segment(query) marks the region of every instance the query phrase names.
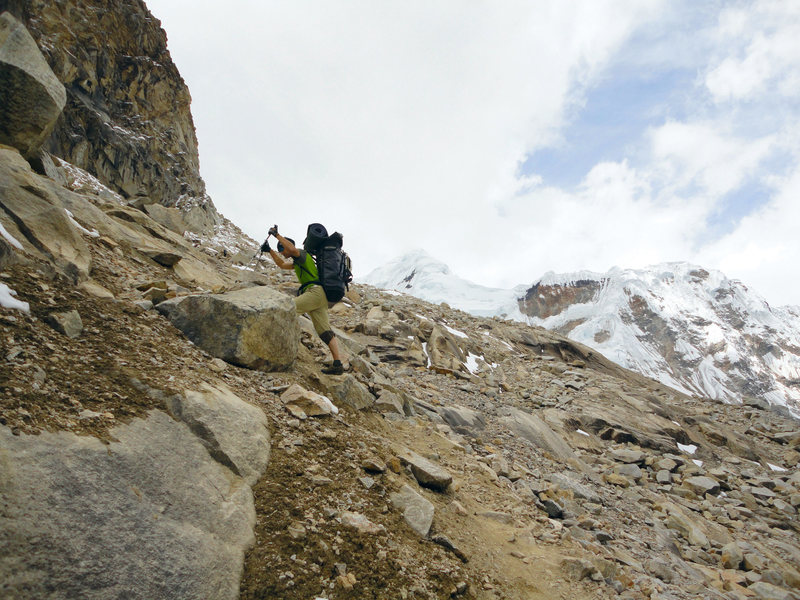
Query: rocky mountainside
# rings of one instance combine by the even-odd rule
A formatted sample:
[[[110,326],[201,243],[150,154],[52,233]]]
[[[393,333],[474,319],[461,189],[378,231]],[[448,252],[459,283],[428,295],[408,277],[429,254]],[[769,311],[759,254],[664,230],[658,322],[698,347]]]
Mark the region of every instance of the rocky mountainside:
[[[294,315],[292,274],[253,259],[255,244],[230,229],[202,241],[177,232],[181,215],[134,204],[65,158],[60,167],[74,176],[68,181],[36,172],[31,157],[59,114],[62,97],[32,37],[17,19],[0,14],[0,88],[8,99],[0,120],[0,592],[2,598],[277,598],[299,600],[314,598],[695,599],[800,598],[800,471],[800,427],[758,399],[737,406],[699,400],[628,370],[577,342],[540,327],[481,316],[359,284],[330,313],[349,368],[342,376],[325,376],[319,370],[328,353],[307,319]]]
[[[614,362],[660,381],[684,393],[737,403],[744,398],[759,398],[788,409],[800,417],[800,307],[771,308],[766,301],[740,282],[729,280],[723,274],[685,263],[670,263],[639,270],[614,269],[607,273],[547,274],[532,285],[508,290],[485,288],[458,278],[443,264],[422,253],[411,253],[366,276],[365,283],[408,293],[432,302],[444,302],[477,315],[499,316],[541,326],[592,347]]]
[[[190,108],[190,93],[168,53],[166,34],[141,0],[0,0],[0,12],[8,11],[27,27],[53,72],[66,91],[66,106],[42,150],[87,172],[128,201],[182,208],[189,216],[188,229],[211,236],[221,219],[207,194],[200,173],[197,141]],[[36,165],[41,172],[52,165]]]

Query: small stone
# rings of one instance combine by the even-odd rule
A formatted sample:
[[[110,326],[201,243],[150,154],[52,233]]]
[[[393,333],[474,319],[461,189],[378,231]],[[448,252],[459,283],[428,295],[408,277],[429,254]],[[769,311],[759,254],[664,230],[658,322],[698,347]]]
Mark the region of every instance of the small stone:
[[[610,452],[610,458],[618,462],[629,464],[644,464],[647,455],[642,451],[627,449],[615,449]]]
[[[72,339],[79,337],[83,330],[83,324],[79,314],[75,309],[68,312],[52,313],[44,319],[47,324],[57,331]]]
[[[360,533],[374,535],[382,532],[386,529],[381,525],[377,525],[371,522],[367,517],[362,514],[353,512],[344,512],[341,517],[342,524],[357,530]]]
[[[656,481],[660,484],[667,485],[671,483],[671,471],[664,469],[657,471],[656,477]]]
[[[749,586],[748,591],[752,593],[757,600],[792,600],[797,597],[791,592],[766,582],[760,581]]]
[[[720,557],[723,568],[728,569],[739,569],[744,557],[742,552],[738,545],[734,542],[723,546]]]
[[[765,569],[767,563],[765,559],[759,555],[754,553],[745,553],[742,562],[742,566],[745,571],[753,571],[760,572]]]
[[[669,472],[673,472],[678,467],[678,463],[675,460],[667,458],[662,458],[655,462],[654,465],[657,469],[661,470],[665,470]]]
[[[542,501],[542,505],[547,515],[551,518],[555,519],[559,519],[563,518],[563,508],[556,502],[548,498],[547,498]]]
[[[347,576],[338,576],[336,582],[346,591],[352,591],[354,587],[353,583],[350,580]]]
[[[591,561],[585,559],[571,558],[566,558],[561,563],[562,570],[574,581],[580,581],[587,578],[592,578],[596,574],[600,573]]]
[[[367,458],[362,463],[362,467],[366,472],[371,473],[384,473],[387,468],[385,464],[381,461],[377,459],[373,458]]]
[[[403,515],[406,522],[420,537],[426,537],[430,531],[435,510],[433,504],[424,498],[408,485],[404,485],[400,492],[391,495],[390,500],[395,507],[403,511]]]
[[[640,467],[637,464],[629,463],[627,464],[617,465],[613,467],[613,472],[634,481],[642,480],[643,473]]]
[[[629,487],[634,484],[632,481],[623,475],[616,473],[611,472],[603,475],[605,481],[610,484],[625,488]]]
[[[445,548],[450,551],[456,556],[464,563],[470,562],[468,558],[460,549],[455,546],[449,538],[443,535],[435,535],[430,539],[435,543]]]
[[[289,411],[297,418],[304,419],[304,415],[309,417],[320,416],[324,416],[338,414],[338,408],[326,397],[311,391],[307,390],[296,384],[294,384],[281,395],[281,400]]]
[[[459,515],[464,516],[468,515],[468,512],[464,506],[459,502],[454,500],[449,506]]]
[[[482,512],[479,516],[505,524],[512,524],[513,518],[510,514],[501,512],[493,511],[488,511]]]
[[[605,544],[615,539],[613,535],[608,532],[603,530],[598,530],[595,534],[596,539],[602,544]]]
[[[228,366],[226,362],[218,358],[215,358],[210,361],[209,366],[210,369],[218,373],[221,373],[227,370]]]
[[[420,485],[434,490],[440,492],[445,492],[452,482],[453,478],[447,471],[435,464],[411,451],[407,451],[398,458],[404,464],[408,465],[412,473]]]
[[[703,476],[695,476],[684,479],[683,486],[691,490],[696,494],[702,497],[706,494],[717,495],[720,491],[720,486],[719,482],[709,477]]]
[[[295,540],[300,540],[305,539],[306,535],[306,529],[302,523],[298,522],[293,522],[288,528],[287,530],[291,538]]]

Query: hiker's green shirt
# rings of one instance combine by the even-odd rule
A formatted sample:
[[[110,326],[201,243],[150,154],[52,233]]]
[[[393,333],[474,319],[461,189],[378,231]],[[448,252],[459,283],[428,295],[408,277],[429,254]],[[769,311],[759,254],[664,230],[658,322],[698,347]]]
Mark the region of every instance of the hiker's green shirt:
[[[294,270],[302,288],[311,287],[305,285],[308,283],[318,281],[318,272],[317,267],[313,258],[306,250],[299,250],[300,256],[293,258]]]

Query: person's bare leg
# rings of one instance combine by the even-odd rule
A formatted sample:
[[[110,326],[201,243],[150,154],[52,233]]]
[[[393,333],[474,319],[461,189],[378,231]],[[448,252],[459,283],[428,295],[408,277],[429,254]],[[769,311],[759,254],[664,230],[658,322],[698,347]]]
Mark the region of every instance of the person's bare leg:
[[[341,361],[341,357],[337,340],[334,336],[328,344],[330,350],[334,361]]]

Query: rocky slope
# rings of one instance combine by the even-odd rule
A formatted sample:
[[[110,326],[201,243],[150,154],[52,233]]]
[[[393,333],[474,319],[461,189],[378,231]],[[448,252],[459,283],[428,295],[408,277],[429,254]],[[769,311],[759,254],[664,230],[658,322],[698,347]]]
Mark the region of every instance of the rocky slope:
[[[35,172],[18,147],[0,144],[0,594],[5,598],[418,598],[535,599],[568,598],[735,599],[799,598],[800,434],[796,423],[756,400],[735,406],[695,399],[617,365],[585,346],[539,327],[485,317],[359,284],[330,317],[346,353],[349,372],[337,377],[319,373],[328,352],[306,319],[292,315],[292,275],[252,259],[256,244],[230,230],[200,243],[173,230],[175,214],[133,205],[76,165],[63,164],[73,178],[67,183]],[[40,89],[39,78],[2,52],[2,74],[13,73],[15,92]]]
[[[371,284],[408,293],[433,302],[444,302],[477,315],[494,315],[539,325],[592,347],[619,364],[656,379],[684,393],[737,403],[746,397],[761,398],[777,406],[787,407],[800,417],[800,309],[796,307],[774,308],[740,282],[729,280],[723,274],[685,263],[669,263],[640,270],[616,269],[604,274],[588,272],[546,275],[531,285],[508,290],[485,288],[456,277],[443,264],[422,253],[410,253],[369,274],[363,281]]]
[[[483,317],[364,286],[333,310],[332,320],[347,351],[350,372],[337,378],[320,375],[319,368],[327,353],[304,319],[295,361],[288,370],[271,372],[234,366],[210,355],[202,335],[188,339],[152,306],[208,295],[209,282],[215,281],[217,303],[237,303],[233,288],[290,298],[294,282],[268,264],[242,270],[220,253],[212,257],[171,236],[143,212],[137,217],[90,194],[75,194],[27,170],[7,149],[0,153],[4,191],[35,186],[55,207],[69,202],[71,236],[60,234],[68,260],[50,260],[27,247],[27,238],[4,219],[6,234],[24,248],[9,251],[1,282],[21,308],[0,308],[4,354],[0,377],[0,442],[3,454],[0,570],[4,597],[98,597],[126,593],[132,597],[431,598],[792,598],[800,585],[798,531],[800,432],[794,422],[757,403],[734,406],[695,400],[614,364],[588,348],[540,328]],[[293,384],[331,399],[339,413],[299,407],[285,395]],[[75,284],[66,241],[86,249],[86,278]],[[225,310],[200,316],[211,323],[210,339],[227,334]],[[183,279],[176,268],[184,259],[193,262],[204,283]],[[259,426],[247,406],[267,417]],[[212,526],[225,514],[224,529]]]

